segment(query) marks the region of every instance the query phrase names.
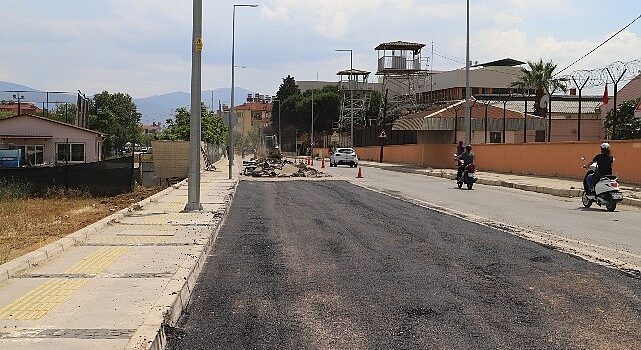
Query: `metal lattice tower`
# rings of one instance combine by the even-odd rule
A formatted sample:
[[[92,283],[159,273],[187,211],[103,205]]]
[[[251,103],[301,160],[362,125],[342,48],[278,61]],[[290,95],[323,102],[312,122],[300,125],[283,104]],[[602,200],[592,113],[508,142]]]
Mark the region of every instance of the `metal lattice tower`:
[[[429,79],[430,71],[423,68],[423,60],[421,56],[421,51],[426,44],[397,41],[378,45],[375,49],[378,53],[378,70],[376,74],[380,77],[382,85],[382,95],[384,99],[387,95],[387,111],[383,110],[379,116],[379,124],[386,124],[391,122],[401,115],[413,113],[421,109],[419,95],[429,87]]]
[[[369,110],[372,93],[371,89],[368,83],[368,79],[371,72],[354,69],[341,71],[336,74],[340,77],[339,84],[339,90],[341,94],[341,106],[339,118],[337,124],[337,128],[342,131],[350,130],[352,114],[354,119],[354,129],[359,128],[367,125],[366,117]]]

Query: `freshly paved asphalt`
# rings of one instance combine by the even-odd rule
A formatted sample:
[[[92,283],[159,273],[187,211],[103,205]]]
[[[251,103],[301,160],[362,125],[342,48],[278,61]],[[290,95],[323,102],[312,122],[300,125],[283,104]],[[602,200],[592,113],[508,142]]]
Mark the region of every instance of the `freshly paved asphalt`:
[[[456,187],[455,181],[436,177],[385,170],[369,167],[363,167],[364,179],[357,180],[364,185],[375,187],[392,194],[417,199],[496,221],[552,234],[633,254],[637,257],[641,257],[641,208],[619,205],[616,212],[609,212],[595,205],[591,208],[587,209],[582,206],[580,198],[565,198],[544,194],[500,187],[476,184],[472,191],[460,190]],[[356,168],[342,167],[323,169],[334,177],[356,178]],[[635,263],[641,259],[635,258]]]
[[[243,181],[239,186],[229,215],[200,277],[189,308],[172,334],[169,349],[641,349],[641,281],[614,270],[583,261],[511,235],[419,207],[339,181],[287,181],[275,182]]]

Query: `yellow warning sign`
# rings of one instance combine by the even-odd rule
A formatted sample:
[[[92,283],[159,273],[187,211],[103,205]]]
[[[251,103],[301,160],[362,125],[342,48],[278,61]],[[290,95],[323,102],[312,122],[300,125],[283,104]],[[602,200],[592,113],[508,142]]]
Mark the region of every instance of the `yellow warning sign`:
[[[201,52],[203,48],[203,42],[202,38],[196,38],[195,45],[195,47],[198,52]]]

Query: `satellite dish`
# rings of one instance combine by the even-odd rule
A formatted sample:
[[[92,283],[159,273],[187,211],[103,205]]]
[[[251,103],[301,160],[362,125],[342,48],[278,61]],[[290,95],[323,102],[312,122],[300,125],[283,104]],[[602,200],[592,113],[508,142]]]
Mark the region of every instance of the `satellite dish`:
[[[541,99],[540,104],[539,102],[540,108],[547,109],[550,101],[550,97],[549,94],[545,94]]]

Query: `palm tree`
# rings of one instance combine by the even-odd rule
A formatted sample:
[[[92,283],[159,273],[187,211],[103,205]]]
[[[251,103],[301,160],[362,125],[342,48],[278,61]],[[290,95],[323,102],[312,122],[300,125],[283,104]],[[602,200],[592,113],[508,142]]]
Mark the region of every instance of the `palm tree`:
[[[555,79],[553,73],[557,66],[552,61],[545,63],[541,59],[537,62],[528,61],[528,69],[524,68],[521,68],[521,72],[516,81],[512,82],[512,87],[518,88],[524,91],[531,89],[535,89],[535,99],[534,114],[540,116],[545,116],[546,111],[540,106],[540,102],[543,96],[547,93],[558,91],[566,92],[567,90],[564,79]]]

